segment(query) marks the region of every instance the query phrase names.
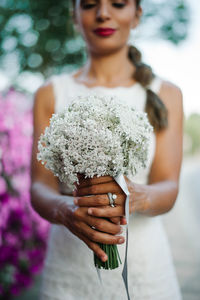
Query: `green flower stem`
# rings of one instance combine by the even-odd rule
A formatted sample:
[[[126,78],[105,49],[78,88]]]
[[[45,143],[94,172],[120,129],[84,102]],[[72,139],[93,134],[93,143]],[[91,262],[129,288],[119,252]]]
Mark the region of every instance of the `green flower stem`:
[[[119,262],[122,264],[118,250],[117,245],[115,244],[106,244],[98,243],[102,250],[107,254],[108,258],[106,262],[103,262],[99,257],[94,254],[94,261],[95,267],[97,267],[100,269],[114,269],[118,267],[119,266]]]

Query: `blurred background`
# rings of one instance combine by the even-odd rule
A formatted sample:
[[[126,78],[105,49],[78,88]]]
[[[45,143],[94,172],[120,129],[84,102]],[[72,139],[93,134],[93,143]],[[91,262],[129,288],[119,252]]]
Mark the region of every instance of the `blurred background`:
[[[0,5],[0,299],[37,300],[41,281],[41,275],[45,254],[49,228],[49,224],[35,213],[30,206],[30,163],[32,139],[32,107],[34,94],[37,89],[47,78],[53,74],[64,72],[70,72],[80,67],[86,59],[85,43],[73,26],[72,17],[72,8],[70,0],[60,0],[58,5],[52,0],[45,1],[1,0]],[[196,0],[142,0],[143,14],[140,26],[130,34],[130,41],[140,49],[143,55],[143,61],[151,65],[155,73],[164,79],[171,81],[180,87],[183,93],[185,118],[184,123],[184,155],[180,181],[180,191],[174,208],[162,217],[167,231],[178,276],[184,300],[200,300],[200,242],[199,235],[200,213],[200,102],[199,81],[200,59],[200,37],[199,33],[200,21],[200,2]]]

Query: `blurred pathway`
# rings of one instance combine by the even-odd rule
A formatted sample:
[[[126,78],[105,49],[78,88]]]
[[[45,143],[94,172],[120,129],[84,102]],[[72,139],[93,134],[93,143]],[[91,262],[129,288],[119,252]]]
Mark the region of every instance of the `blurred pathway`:
[[[163,221],[167,231],[176,269],[184,300],[200,300],[200,157],[186,158],[183,163],[180,181],[180,191],[174,207],[171,211],[163,216]]]

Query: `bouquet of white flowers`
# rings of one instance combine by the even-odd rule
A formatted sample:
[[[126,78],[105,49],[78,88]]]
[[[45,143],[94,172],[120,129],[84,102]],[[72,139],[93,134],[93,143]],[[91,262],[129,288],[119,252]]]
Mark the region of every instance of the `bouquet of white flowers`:
[[[76,187],[75,182],[79,183],[78,177],[78,173],[85,174],[85,178],[88,177],[109,175],[113,177],[117,176],[118,174],[135,175],[139,169],[146,166],[149,139],[152,127],[149,123],[146,113],[138,111],[129,105],[126,105],[122,100],[115,96],[102,96],[95,94],[90,94],[86,96],[81,95],[71,99],[70,105],[62,112],[57,114],[53,114],[49,125],[39,139],[38,146],[39,152],[36,157],[43,162],[46,168],[51,170],[62,182],[66,182],[71,185],[72,189]],[[107,245],[99,244],[108,256],[108,260],[103,263],[96,255],[94,256],[95,266],[101,268],[112,269],[118,267],[118,258],[120,259],[116,245]]]

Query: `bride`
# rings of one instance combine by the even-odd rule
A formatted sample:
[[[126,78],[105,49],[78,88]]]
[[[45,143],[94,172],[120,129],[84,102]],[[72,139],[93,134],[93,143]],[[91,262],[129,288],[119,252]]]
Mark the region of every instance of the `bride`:
[[[77,187],[77,192],[73,194],[67,183],[63,184],[48,170],[36,160],[37,144],[40,135],[49,124],[49,120],[53,113],[61,111],[68,103],[70,96],[95,92],[103,94],[114,94],[121,98],[128,104],[134,105],[137,109],[146,111],[150,121],[154,128],[151,138],[147,168],[134,177],[125,177],[130,194],[129,214],[128,281],[130,299],[141,300],[178,300],[182,299],[170,249],[167,237],[162,224],[162,215],[172,209],[176,201],[182,156],[182,130],[183,118],[182,93],[179,87],[155,75],[149,66],[141,62],[141,54],[136,47],[128,45],[130,30],[135,28],[139,23],[142,12],[140,0],[73,0],[74,10],[74,20],[86,43],[88,56],[86,64],[77,71],[52,76],[35,92],[34,111],[34,133],[32,153],[32,171],[31,200],[32,206],[40,215],[51,223],[51,228],[48,243],[48,248],[42,278],[41,299],[57,300],[88,299],[123,300],[128,298],[122,280],[120,267],[113,270],[101,270],[103,286],[100,286],[93,260],[94,253],[103,261],[107,261],[107,256],[97,243],[116,244],[122,256],[126,241],[123,230],[126,226],[125,209],[125,194],[113,178],[109,176],[90,179],[80,176],[80,183]],[[108,197],[107,192],[116,194],[115,207],[111,207]]]

